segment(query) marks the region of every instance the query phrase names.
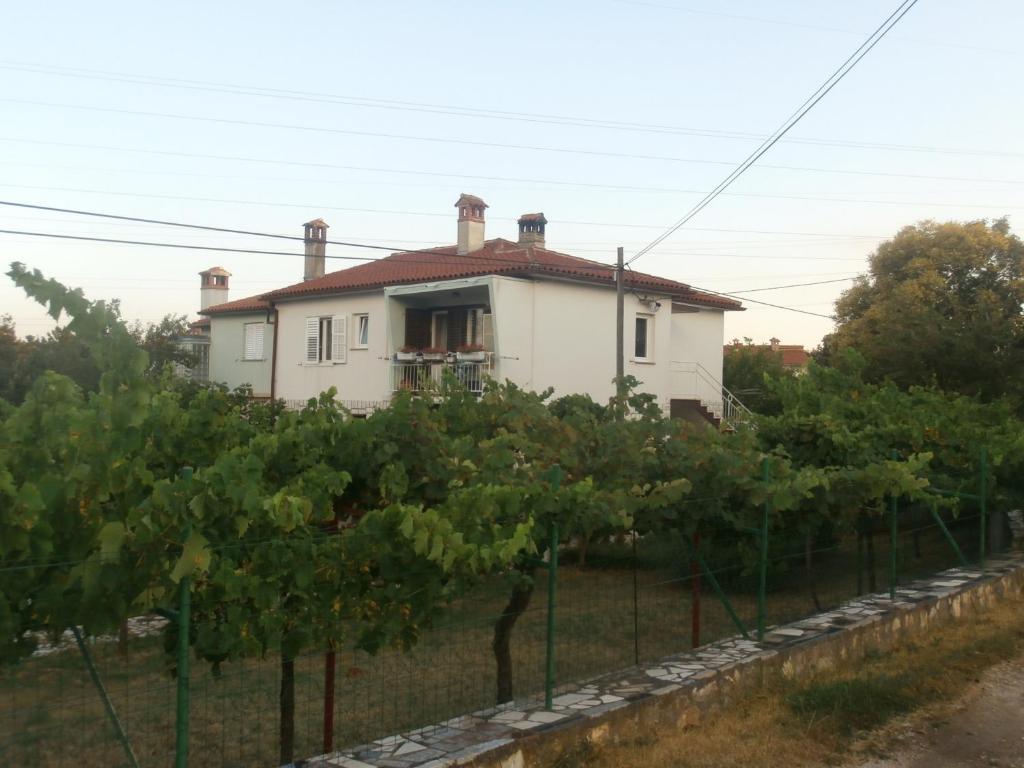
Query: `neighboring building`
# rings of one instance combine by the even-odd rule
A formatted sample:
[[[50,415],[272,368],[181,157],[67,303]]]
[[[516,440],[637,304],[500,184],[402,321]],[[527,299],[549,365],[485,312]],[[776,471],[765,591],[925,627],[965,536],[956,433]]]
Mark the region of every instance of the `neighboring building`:
[[[304,401],[333,386],[346,406],[386,402],[398,390],[416,390],[448,369],[472,390],[479,391],[488,376],[534,390],[555,389],[555,396],[583,392],[602,402],[614,395],[616,298],[614,268],[545,248],[546,219],[541,212],[520,217],[518,240],[485,239],[485,202],[465,193],[457,202],[457,242],[450,246],[400,253],[328,274],[325,270],[327,224],[318,219],[305,224],[305,280],[260,296],[203,307],[211,322],[210,378],[233,385],[243,375],[256,391],[289,401]],[[668,409],[703,403],[714,416],[722,416],[721,386],[725,312],[743,309],[737,301],[691,289],[687,284],[629,270],[626,274],[626,374],[634,376]],[[249,338],[257,338],[256,325],[262,327],[263,351],[248,364]]]
[[[191,323],[186,334],[177,338],[176,343],[192,355],[194,361],[190,367],[178,362],[174,364],[175,373],[180,376],[203,382],[209,381],[210,322],[208,318],[202,318],[195,322]]]
[[[777,337],[769,339],[769,344],[756,345],[751,343],[743,343],[735,338],[732,343],[724,347],[724,353],[729,354],[732,350],[742,348],[751,348],[775,353],[780,356],[783,367],[795,371],[801,371],[806,368],[810,358],[810,354],[802,345],[783,345]]]

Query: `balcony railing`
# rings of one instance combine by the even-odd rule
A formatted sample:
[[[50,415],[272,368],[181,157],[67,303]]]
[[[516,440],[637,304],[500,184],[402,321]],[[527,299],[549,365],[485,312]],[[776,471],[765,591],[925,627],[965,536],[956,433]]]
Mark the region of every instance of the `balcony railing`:
[[[390,370],[392,391],[403,391],[420,392],[425,390],[438,388],[447,372],[453,376],[455,380],[469,391],[478,394],[483,391],[485,379],[493,373],[493,353],[483,353],[482,359],[467,359],[450,356],[438,359],[392,360]]]

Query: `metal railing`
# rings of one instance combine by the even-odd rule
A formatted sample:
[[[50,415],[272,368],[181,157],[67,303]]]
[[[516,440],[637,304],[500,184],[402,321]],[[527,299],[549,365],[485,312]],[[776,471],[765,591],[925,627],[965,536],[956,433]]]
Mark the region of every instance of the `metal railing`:
[[[753,414],[742,402],[698,362],[672,361],[670,365],[670,398],[675,399],[691,399],[697,401],[725,426],[734,428],[750,425],[753,420]]]
[[[439,386],[446,372],[451,373],[460,384],[472,393],[479,393],[483,391],[485,379],[493,373],[493,353],[486,353],[483,360],[470,360],[448,357],[437,360],[426,359],[410,361],[395,360],[390,363],[390,376],[391,388],[393,392],[406,391],[418,392]]]

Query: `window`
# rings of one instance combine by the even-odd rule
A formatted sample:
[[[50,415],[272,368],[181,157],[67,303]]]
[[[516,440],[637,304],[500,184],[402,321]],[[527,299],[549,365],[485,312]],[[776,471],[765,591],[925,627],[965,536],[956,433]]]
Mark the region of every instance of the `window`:
[[[356,338],[352,345],[353,349],[368,347],[369,327],[369,318],[368,314],[355,314],[354,317],[357,333]]]
[[[346,317],[329,316],[325,317],[306,317],[305,338],[305,363],[310,365],[321,364],[337,364],[346,362],[347,354]]]
[[[639,361],[651,361],[653,357],[653,327],[652,316],[637,314],[635,322],[635,338],[634,355],[633,359]]]
[[[243,360],[250,361],[259,360],[263,360],[264,338],[264,323],[260,322],[244,323],[244,337]]]

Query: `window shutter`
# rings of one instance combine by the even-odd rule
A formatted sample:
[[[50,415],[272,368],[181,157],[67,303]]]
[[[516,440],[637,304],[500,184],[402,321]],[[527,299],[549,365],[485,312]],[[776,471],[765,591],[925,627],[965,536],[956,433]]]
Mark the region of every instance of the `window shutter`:
[[[347,337],[346,330],[347,318],[343,316],[334,316],[332,322],[332,361],[336,363],[345,363],[347,355]]]
[[[244,329],[245,333],[244,346],[244,360],[261,360],[263,357],[264,323],[246,323]]]
[[[482,343],[486,351],[494,352],[493,318],[492,313],[488,312],[482,315]]]
[[[306,344],[306,352],[305,357],[306,363],[319,363],[319,349],[320,345],[319,330],[320,321],[318,317],[308,317],[306,320],[305,330]]]

